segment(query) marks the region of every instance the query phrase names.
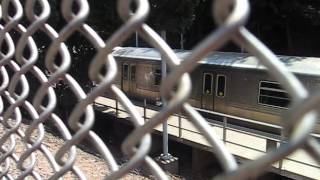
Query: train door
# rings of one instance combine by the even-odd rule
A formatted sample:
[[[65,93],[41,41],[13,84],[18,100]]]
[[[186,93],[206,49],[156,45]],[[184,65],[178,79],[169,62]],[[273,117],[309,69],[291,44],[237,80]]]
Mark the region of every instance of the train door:
[[[130,64],[124,63],[122,66],[122,88],[124,92],[131,92],[131,93],[135,92],[136,86],[136,64]]]
[[[214,110],[214,85],[213,87],[214,81],[215,78],[214,78],[212,73],[205,72],[204,74],[203,72],[203,88],[201,102],[201,106],[203,109]]]
[[[136,64],[130,64],[130,80],[129,84],[130,88],[129,87],[131,93],[135,92],[136,88]]]
[[[130,72],[129,68],[129,64],[125,63],[122,66],[122,90],[125,92],[129,92],[130,88],[130,84],[129,75],[130,74],[129,70]]]

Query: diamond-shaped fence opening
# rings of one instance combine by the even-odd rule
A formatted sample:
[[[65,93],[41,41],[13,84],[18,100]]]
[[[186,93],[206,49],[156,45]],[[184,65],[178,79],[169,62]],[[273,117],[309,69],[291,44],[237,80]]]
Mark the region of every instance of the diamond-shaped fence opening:
[[[38,179],[76,178],[80,179],[102,177],[113,179],[121,178],[137,167],[144,163],[157,179],[168,179],[163,171],[148,154],[151,146],[151,133],[156,127],[181,110],[184,116],[204,137],[222,166],[224,171],[216,178],[231,179],[244,179],[258,176],[268,167],[284,158],[293,152],[303,149],[318,162],[320,162],[319,143],[310,135],[316,123],[316,108],[320,100],[318,94],[310,95],[302,84],[282,63],[275,55],[244,27],[249,15],[249,2],[245,0],[214,0],[214,18],[218,25],[217,29],[204,39],[193,49],[181,59],[152,28],[145,23],[150,9],[148,0],[118,0],[117,7],[119,16],[124,23],[104,41],[90,25],[86,24],[86,20],[91,11],[87,0],[64,0],[59,4],[45,0],[2,0],[0,32],[1,54],[0,66],[1,80],[0,90],[1,150],[1,177],[5,179],[23,179],[27,177]],[[291,108],[282,116],[284,136],[288,138],[287,142],[257,159],[238,165],[235,158],[214,132],[206,120],[187,101],[192,88],[190,74],[199,65],[199,61],[206,57],[212,52],[217,50],[228,42],[233,42],[257,58],[267,69],[270,74],[279,82],[292,98]],[[170,72],[161,82],[160,92],[164,105],[146,121],[142,118],[144,113],[139,111],[116,83],[117,74],[121,71],[112,53],[114,49],[136,34],[158,52],[170,68]],[[129,161],[120,167],[108,147],[92,129],[95,119],[93,104],[97,98],[107,93],[113,93],[119,104],[129,115],[129,120],[134,124],[134,129],[122,143],[123,153],[129,157]],[[84,141],[103,158],[96,159],[75,147]],[[59,14],[65,21],[64,25],[53,26],[56,19],[49,17],[54,14]],[[88,48],[93,51],[85,57],[79,57],[79,51],[86,51]],[[50,130],[60,135],[61,139],[51,139]],[[67,104],[72,111],[60,110],[59,106]],[[80,156],[88,156],[84,163],[77,165]],[[83,69],[77,69],[81,58],[86,58],[86,64],[79,64]],[[90,169],[82,164],[90,164],[96,162],[96,167]],[[83,43],[80,49],[75,49],[73,44]],[[131,11],[132,3],[135,3],[135,9]],[[81,72],[81,78],[76,75]]]

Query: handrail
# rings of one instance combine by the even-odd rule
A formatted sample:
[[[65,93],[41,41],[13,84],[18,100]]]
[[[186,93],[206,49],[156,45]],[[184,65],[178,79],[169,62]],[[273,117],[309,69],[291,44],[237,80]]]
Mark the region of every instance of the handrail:
[[[196,108],[194,108],[198,111],[207,113],[218,116],[230,118],[242,121],[244,121],[253,125],[258,125],[262,127],[274,128],[279,129],[283,129],[279,126],[261,122],[254,120],[244,118],[240,117],[217,112],[207,110]],[[247,129],[250,131],[261,133],[261,135],[271,139],[281,139],[280,137],[276,138],[277,135],[272,135],[274,134],[267,133],[257,130],[251,129]],[[156,110],[156,111],[160,110],[160,107],[150,104],[148,104],[148,108],[152,110]],[[140,101],[136,101],[132,100],[132,102],[136,105],[140,107],[144,107],[142,106]],[[218,125],[219,123],[219,121],[212,119],[206,119],[214,121],[217,123],[214,125]],[[183,118],[187,118],[185,116],[181,115],[179,115]],[[108,97],[107,98],[114,100],[116,100],[112,98]],[[178,114],[173,114],[176,116],[178,116]],[[229,125],[234,126],[236,125],[233,125],[229,124]],[[209,124],[212,122],[208,122]],[[237,127],[239,127],[238,125]]]
[[[263,136],[263,135],[250,132],[235,128],[229,127],[230,124],[227,123],[227,126],[224,127],[223,125],[215,124],[211,122],[209,124],[214,127],[218,127],[226,130],[230,130],[234,131],[262,139],[274,141],[278,143],[287,143],[287,141],[267,136]],[[226,143],[232,144],[252,150],[261,153],[267,153],[267,149],[264,151],[241,144],[230,141],[229,141],[225,138],[220,139],[222,140]],[[179,129],[179,133],[178,138],[182,138],[180,131],[186,131],[197,134],[202,135],[202,133],[197,131],[195,131],[181,127],[181,123],[180,122],[178,126],[170,124],[167,125],[171,127],[177,128]],[[278,169],[282,169],[281,165],[283,160],[287,160],[302,164],[308,166],[316,168],[320,168],[320,166],[318,166],[300,161],[287,157],[280,161]],[[117,111],[123,112],[127,113],[127,111],[119,108],[114,107],[104,104],[97,102],[94,104],[98,104],[108,108],[114,109]],[[148,108],[153,106],[150,106],[141,106],[135,105],[144,109],[144,115],[146,115],[146,111],[147,109],[152,110],[156,110],[154,109],[150,109]],[[173,115],[179,118],[184,118],[188,121],[185,117],[179,114],[175,114]],[[237,119],[237,116],[227,115],[226,117]],[[212,112],[216,115],[225,115],[222,113]],[[147,121],[151,118],[144,116],[145,121]],[[115,101],[115,104],[117,104],[117,100],[113,99],[111,99]],[[242,119],[246,119],[244,118],[239,118]]]

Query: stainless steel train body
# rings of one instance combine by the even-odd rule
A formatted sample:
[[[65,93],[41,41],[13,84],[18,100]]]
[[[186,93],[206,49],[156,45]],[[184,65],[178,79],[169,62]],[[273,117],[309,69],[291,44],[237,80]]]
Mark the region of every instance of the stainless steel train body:
[[[192,93],[189,101],[192,106],[200,108],[237,116],[273,124],[280,125],[280,114],[286,110],[290,102],[290,98],[287,94],[256,58],[247,54],[239,53],[216,52],[200,62],[199,67],[191,73],[192,83]],[[117,83],[130,97],[141,99],[147,99],[154,102],[160,101],[159,87],[161,82],[161,56],[155,49],[149,48],[136,48],[128,47],[115,50],[113,54],[117,61],[120,72],[117,78]],[[320,89],[320,58],[313,58],[285,56],[279,56],[283,63],[294,73],[310,92],[313,92]],[[188,51],[176,50],[177,56],[182,59],[189,53]],[[320,128],[317,126],[317,133]]]

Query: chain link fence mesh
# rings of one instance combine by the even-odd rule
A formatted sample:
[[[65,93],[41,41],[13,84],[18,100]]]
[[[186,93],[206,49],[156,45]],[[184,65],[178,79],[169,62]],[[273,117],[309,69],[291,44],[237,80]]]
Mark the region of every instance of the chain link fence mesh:
[[[97,150],[112,171],[104,178],[109,179],[119,179],[144,162],[157,179],[169,179],[164,172],[148,154],[151,144],[151,133],[156,126],[162,123],[170,116],[181,110],[195,126],[199,129],[210,144],[223,169],[223,173],[214,178],[218,179],[245,179],[258,177],[267,167],[299,149],[303,149],[313,157],[316,161],[320,162],[320,146],[314,138],[310,136],[316,122],[317,113],[316,108],[320,102],[320,95],[316,94],[310,95],[302,84],[279,60],[268,48],[244,27],[249,15],[250,8],[248,0],[214,0],[213,16],[218,28],[200,42],[183,61],[179,60],[173,51],[157,33],[149,26],[145,22],[149,12],[149,5],[148,0],[118,0],[118,13],[123,21],[122,26],[110,37],[105,41],[85,22],[90,10],[87,0],[63,0],[61,6],[61,12],[66,23],[59,32],[47,22],[51,14],[51,8],[47,0],[1,0],[1,7],[0,41],[1,47],[0,71],[1,75],[0,98],[0,107],[2,131],[0,140],[1,158],[1,167],[0,176],[5,179],[24,179],[29,176],[38,179],[43,179],[35,168],[36,158],[35,151],[43,154],[54,172],[50,179],[58,179],[71,172],[79,179],[87,179],[80,169],[74,165],[77,155],[76,146],[85,140],[90,143],[91,147]],[[238,165],[235,158],[218,138],[203,117],[186,102],[191,90],[191,82],[189,73],[195,69],[201,59],[230,41],[243,48],[251,54],[257,57],[273,76],[291,96],[293,102],[291,108],[282,117],[285,135],[288,139],[288,143],[283,144],[276,149],[253,161]],[[163,108],[146,123],[124,92],[115,85],[114,81],[118,71],[116,62],[111,53],[113,48],[120,45],[135,32],[146,42],[159,51],[171,70],[161,85],[160,92],[167,105]],[[122,151],[131,158],[125,165],[119,166],[107,146],[92,129],[95,120],[95,116],[92,104],[97,97],[101,96],[106,92],[112,92],[130,115],[130,120],[134,124],[135,128],[122,143]],[[90,61],[89,69],[87,76],[98,85],[90,92],[86,93],[76,80],[68,72],[73,60],[70,51],[65,42],[75,33],[79,33],[83,36],[94,46],[96,53]],[[66,120],[59,116],[54,111],[57,105],[57,96],[53,87],[61,80],[67,84],[78,101]],[[51,122],[64,140],[63,145],[54,153],[49,150],[43,142],[45,133],[44,123]],[[35,40],[34,34],[40,32],[51,39],[50,45],[45,53],[45,57],[40,59],[38,50],[41,43]],[[29,97],[33,86],[28,79],[32,76],[40,85],[32,98]],[[23,142],[24,150],[18,155],[16,151],[18,138]],[[43,61],[50,76],[35,65],[39,61]],[[11,174],[9,170],[11,166],[16,166],[20,173],[16,175]],[[22,128],[23,119],[29,119],[31,123],[27,128]],[[136,6],[135,12],[130,9],[133,2]],[[69,131],[63,121],[67,122],[73,133]],[[30,23],[26,26],[23,20],[27,19]],[[105,68],[105,73],[100,72]]]

